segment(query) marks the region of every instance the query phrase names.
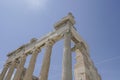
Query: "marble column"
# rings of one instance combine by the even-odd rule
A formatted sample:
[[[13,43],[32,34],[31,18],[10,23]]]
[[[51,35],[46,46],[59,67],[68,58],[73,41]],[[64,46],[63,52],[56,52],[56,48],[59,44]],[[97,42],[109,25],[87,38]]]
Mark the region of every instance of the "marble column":
[[[16,61],[13,61],[10,66],[9,70],[5,79],[6,80],[11,80],[11,78],[13,74],[16,64]]]
[[[3,80],[7,71],[9,67],[9,65],[7,64],[5,64],[2,72],[0,76],[0,80]]]
[[[69,31],[65,33],[64,36],[64,51],[62,65],[62,80],[72,80],[72,61],[71,48],[71,35],[70,31]]]
[[[36,48],[35,50],[34,48],[31,58],[27,71],[25,73],[24,79],[22,80],[32,80],[32,76],[34,71],[36,61],[38,53],[39,53],[40,49]]]
[[[13,79],[14,80],[20,80],[22,73],[24,69],[24,65],[26,61],[26,55],[24,55],[20,58],[20,62],[17,68],[17,70]]]
[[[48,80],[48,76],[50,64],[50,60],[52,51],[52,47],[54,43],[51,39],[50,41],[47,42],[45,48],[46,48],[44,56],[41,70],[39,78],[39,80]]]

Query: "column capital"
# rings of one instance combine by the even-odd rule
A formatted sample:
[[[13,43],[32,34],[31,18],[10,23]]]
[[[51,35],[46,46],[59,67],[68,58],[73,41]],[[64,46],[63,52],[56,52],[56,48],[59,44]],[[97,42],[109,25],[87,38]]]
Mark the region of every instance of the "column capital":
[[[45,46],[53,46],[55,43],[55,41],[51,39],[49,39],[45,44]]]
[[[19,58],[26,59],[27,56],[28,55],[24,54]]]
[[[13,64],[16,68],[19,63],[20,62],[19,59],[16,59],[12,61],[10,65],[12,66]]]
[[[86,47],[83,42],[80,42],[76,44],[75,47],[76,51],[78,48],[81,52],[85,53],[83,52],[87,51]]]
[[[11,63],[12,64],[16,64],[18,60],[14,59]]]
[[[5,65],[4,63],[4,67],[9,67],[10,64],[6,63]]]
[[[76,43],[72,49],[72,51],[73,51],[77,52],[75,53],[79,55],[80,52],[81,54],[86,56],[90,56],[87,50],[87,48],[83,42],[78,42],[80,43]]]
[[[71,31],[72,30],[68,29],[63,33],[63,37],[64,36],[68,34],[72,35]]]
[[[72,30],[68,29],[67,28],[66,33],[70,33],[71,35],[71,31]]]
[[[34,53],[38,54],[41,50],[42,49],[38,47],[34,47],[32,51],[32,53]]]

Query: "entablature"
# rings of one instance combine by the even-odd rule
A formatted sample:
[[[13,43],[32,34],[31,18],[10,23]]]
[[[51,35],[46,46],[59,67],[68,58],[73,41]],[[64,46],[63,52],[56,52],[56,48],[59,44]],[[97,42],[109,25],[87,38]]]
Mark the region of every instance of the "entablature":
[[[65,23],[67,24],[63,26],[65,27],[60,27],[60,28],[55,30],[52,32],[51,32],[39,39],[34,38],[30,40],[30,42],[26,44],[23,45],[16,50],[12,52],[7,55],[8,57],[7,63],[8,63],[14,60],[15,59],[19,58],[23,55],[26,54],[27,55],[31,54],[31,51],[36,47],[41,48],[45,47],[46,42],[50,40],[52,40],[56,42],[60,40],[62,37],[63,39],[64,33],[67,33],[65,32],[70,31],[72,35],[72,39],[71,40],[76,44],[81,43],[79,42],[83,42],[83,43],[85,46],[88,53],[88,48],[85,42],[84,41],[77,32],[73,25],[69,25],[69,23]],[[72,23],[72,24],[76,22],[74,22],[74,17],[70,14],[66,17],[62,19],[64,20],[60,20],[62,21],[58,23],[62,24],[63,23],[64,25],[64,22],[66,19]]]

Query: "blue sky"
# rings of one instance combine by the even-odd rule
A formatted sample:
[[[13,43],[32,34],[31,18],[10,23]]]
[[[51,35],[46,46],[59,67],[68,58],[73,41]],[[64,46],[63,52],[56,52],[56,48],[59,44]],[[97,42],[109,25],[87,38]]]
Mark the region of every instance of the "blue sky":
[[[120,50],[120,36],[120,5],[120,1],[118,0],[0,0],[0,70],[2,70],[4,64],[7,58],[6,55],[20,46],[29,42],[31,38],[36,37],[34,38],[39,38],[50,32],[55,29],[54,28],[54,23],[55,23],[70,12],[72,12],[75,17],[76,22],[75,26],[78,32],[87,43],[89,46],[91,57],[95,64],[102,78],[102,80],[120,80]],[[61,68],[63,48],[63,40],[54,45],[52,56],[50,71],[49,80],[61,80],[61,72],[62,68]],[[39,75],[41,65],[42,57],[44,54],[44,49],[42,49],[42,51],[38,57],[36,66],[34,74],[37,76]],[[73,63],[74,65],[75,54],[73,54]],[[29,62],[30,56],[27,58],[27,62]],[[25,67],[29,66],[25,63]]]

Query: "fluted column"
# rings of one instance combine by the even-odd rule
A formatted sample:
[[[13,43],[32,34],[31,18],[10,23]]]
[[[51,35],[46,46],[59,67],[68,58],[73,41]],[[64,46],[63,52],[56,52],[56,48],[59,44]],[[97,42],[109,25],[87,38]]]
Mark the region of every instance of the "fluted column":
[[[40,49],[36,48],[33,52],[32,55],[29,65],[29,66],[26,72],[25,71],[25,76],[23,80],[32,80],[32,76],[34,71],[36,61],[38,53],[39,53]]]
[[[71,48],[71,35],[70,31],[69,31],[65,33],[64,36],[64,52],[63,56],[62,69],[62,80],[72,80],[72,61]]]
[[[9,67],[9,65],[7,64],[5,64],[2,72],[0,76],[0,80],[3,80],[7,71]]]
[[[17,71],[16,72],[13,80],[20,80],[22,73],[24,69],[24,65],[26,61],[26,55],[24,55],[20,58],[20,62],[17,68]]]
[[[11,78],[13,74],[15,67],[16,61],[13,61],[11,64],[8,72],[5,80],[11,80]]]
[[[46,48],[45,52],[46,50],[44,57],[41,70],[39,78],[39,80],[48,80],[48,76],[50,64],[51,53],[52,51],[52,47],[54,43],[51,39],[50,42],[49,40],[46,44]]]

